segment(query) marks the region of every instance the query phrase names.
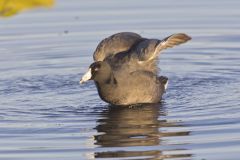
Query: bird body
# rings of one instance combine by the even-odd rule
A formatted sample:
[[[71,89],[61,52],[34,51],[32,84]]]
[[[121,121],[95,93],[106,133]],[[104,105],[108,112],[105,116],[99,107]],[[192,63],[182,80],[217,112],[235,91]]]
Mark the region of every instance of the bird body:
[[[115,72],[114,72],[110,75],[114,77],[108,79],[108,81],[95,81],[100,97],[105,101],[111,104],[118,105],[126,105],[140,103],[157,103],[160,101],[161,97],[164,92],[164,84],[161,83],[157,76],[150,72],[134,71],[136,72],[128,73],[130,74],[126,73],[115,74]],[[117,77],[122,77],[120,78],[115,78]],[[120,74],[124,74],[123,76]],[[128,75],[126,78],[126,74]],[[147,86],[147,91],[146,89]],[[154,97],[153,95],[154,92]]]
[[[92,79],[95,83],[99,94],[102,100],[114,105],[129,105],[143,103],[156,103],[160,102],[163,94],[165,92],[168,79],[163,76],[159,77],[157,64],[158,56],[161,50],[183,43],[191,39],[190,37],[182,33],[172,35],[162,40],[142,38],[140,35],[130,32],[121,32],[113,35],[101,41],[97,47],[93,55],[95,62],[90,65],[89,70],[83,77],[80,83]]]

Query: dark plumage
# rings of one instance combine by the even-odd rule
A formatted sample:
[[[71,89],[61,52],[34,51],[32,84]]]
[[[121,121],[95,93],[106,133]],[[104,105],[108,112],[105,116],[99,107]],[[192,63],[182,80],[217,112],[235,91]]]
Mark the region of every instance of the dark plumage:
[[[142,38],[141,36],[135,33],[127,32],[121,32],[113,35],[101,41],[95,51],[93,57],[95,62],[90,65],[89,70],[82,78],[81,83],[90,79],[94,80],[100,96],[104,101],[114,105],[129,105],[141,103],[156,103],[160,102],[162,96],[166,89],[168,80],[165,76],[158,77],[157,58],[161,50],[175,46],[186,42],[192,38],[182,33],[174,34],[162,40]]]

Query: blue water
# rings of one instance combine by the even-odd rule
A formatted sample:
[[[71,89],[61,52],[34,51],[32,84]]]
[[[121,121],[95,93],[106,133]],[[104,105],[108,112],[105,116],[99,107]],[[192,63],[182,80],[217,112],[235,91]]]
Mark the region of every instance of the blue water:
[[[192,159],[201,160],[205,159],[230,160],[237,160],[240,156],[240,48],[240,18],[240,1],[192,1],[188,0],[182,1],[173,0],[168,2],[156,0],[151,1],[135,0],[109,1],[111,0],[93,1],[72,0],[70,1],[58,0],[53,8],[47,9],[42,8],[22,12],[12,17],[0,19],[0,143],[0,159],[6,160],[11,159],[38,160],[47,159],[99,159]],[[161,75],[167,76],[170,80],[168,89],[161,104],[129,108],[110,108],[105,102],[101,101],[92,82],[79,86],[79,80],[92,61],[92,54],[100,40],[114,33],[123,31],[130,31],[138,33],[142,36],[161,39],[174,33],[183,32],[194,38],[188,43],[165,51],[160,56]]]

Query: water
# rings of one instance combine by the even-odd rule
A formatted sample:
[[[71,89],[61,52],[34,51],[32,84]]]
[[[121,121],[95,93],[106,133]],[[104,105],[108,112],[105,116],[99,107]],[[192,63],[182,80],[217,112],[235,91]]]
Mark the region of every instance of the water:
[[[131,159],[194,159],[198,160],[209,159],[235,160],[240,158],[240,70],[239,65],[240,59],[239,48],[240,36],[240,13],[239,9],[240,1],[192,1],[188,0],[182,1],[173,0],[168,2],[155,0],[151,1],[128,0],[116,1],[104,0],[100,1],[58,0],[52,9],[44,9],[28,10],[12,17],[0,20],[0,142],[0,159],[22,159],[26,160],[39,159]],[[181,46],[165,51],[161,56],[160,62],[161,74],[169,77],[170,81],[169,87],[161,104],[152,105],[130,108],[111,108],[99,99],[94,84],[90,83],[79,86],[78,81],[92,61],[92,54],[99,41],[105,37],[120,31],[131,31],[139,33],[143,36],[161,39],[173,33],[184,32],[192,36],[192,41]]]

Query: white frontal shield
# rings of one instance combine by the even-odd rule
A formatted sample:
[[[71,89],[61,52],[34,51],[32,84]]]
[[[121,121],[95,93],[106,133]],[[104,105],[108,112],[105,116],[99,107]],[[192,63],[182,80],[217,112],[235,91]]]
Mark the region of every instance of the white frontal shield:
[[[82,77],[81,81],[80,79],[80,84],[81,84],[91,79],[92,76],[91,71],[91,67]]]

